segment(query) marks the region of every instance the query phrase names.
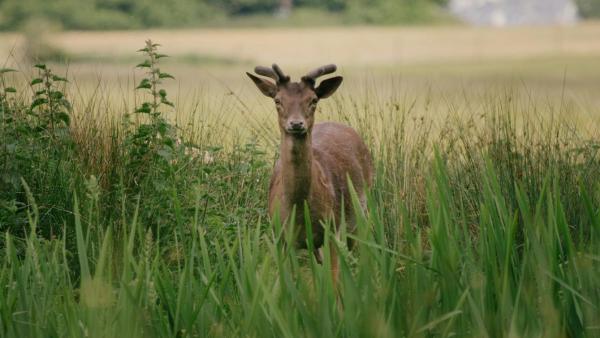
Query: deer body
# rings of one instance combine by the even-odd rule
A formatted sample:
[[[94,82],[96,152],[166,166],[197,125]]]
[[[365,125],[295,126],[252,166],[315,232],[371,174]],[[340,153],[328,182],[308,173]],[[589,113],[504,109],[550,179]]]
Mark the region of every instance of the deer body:
[[[354,227],[354,216],[347,178],[350,178],[359,197],[364,204],[365,192],[372,179],[372,164],[368,149],[357,133],[351,128],[341,124],[330,122],[315,124],[312,133],[301,139],[281,135],[280,157],[275,166],[269,190],[269,211],[272,216],[278,211],[282,220],[288,220],[295,204],[296,208],[296,216],[294,222],[297,226],[296,245],[301,248],[306,248],[306,233],[303,206],[305,200],[309,207],[314,245],[318,249],[323,243],[324,230],[320,223],[322,221],[333,220],[338,227],[341,223],[342,213],[350,232]]]
[[[314,124],[314,115],[317,103],[333,94],[344,78],[337,76],[323,80],[316,87],[316,78],[336,71],[335,65],[329,65],[318,68],[304,76],[300,82],[290,82],[290,78],[284,74],[276,64],[271,67],[255,67],[255,73],[274,79],[275,83],[248,73],[247,74],[265,96],[272,97],[277,108],[279,127],[281,133],[280,156],[274,168],[269,191],[269,210],[272,217],[278,213],[287,228],[293,224],[294,244],[300,248],[307,248],[306,220],[304,218],[304,202],[308,205],[313,243],[315,247],[317,260],[321,259],[318,250],[324,243],[324,229],[321,223],[331,221],[339,228],[343,216],[349,230],[353,231],[355,224],[348,179],[351,180],[364,208],[365,192],[371,183],[373,172],[371,157],[366,146],[357,133],[350,127],[337,123],[330,122]],[[337,278],[337,255],[332,245],[331,261],[334,283]],[[290,219],[295,206],[295,219]]]

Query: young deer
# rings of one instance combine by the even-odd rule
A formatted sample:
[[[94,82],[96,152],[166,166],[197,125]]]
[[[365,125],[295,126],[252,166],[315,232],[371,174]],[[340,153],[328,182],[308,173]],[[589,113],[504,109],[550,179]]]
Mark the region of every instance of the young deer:
[[[338,229],[343,216],[350,233],[355,227],[355,215],[352,205],[348,182],[350,178],[364,209],[365,191],[371,184],[373,173],[371,156],[365,144],[352,128],[338,123],[328,122],[315,124],[314,114],[319,100],[331,96],[341,84],[343,77],[337,76],[324,80],[315,87],[316,78],[336,71],[336,65],[329,65],[318,68],[302,77],[300,82],[290,82],[290,77],[285,75],[275,63],[271,68],[258,66],[254,69],[257,74],[271,78],[274,82],[247,73],[263,94],[274,99],[278,115],[279,128],[281,133],[280,156],[275,165],[269,188],[269,211],[272,217],[279,211],[280,218],[288,224],[294,224],[295,245],[299,248],[307,248],[307,237],[304,216],[304,202],[308,204],[313,241],[317,260],[321,263],[321,256],[318,250],[324,243],[324,229],[320,223],[332,220]],[[333,279],[337,281],[337,257],[333,248],[331,254]],[[294,221],[289,219],[295,205],[296,209]]]

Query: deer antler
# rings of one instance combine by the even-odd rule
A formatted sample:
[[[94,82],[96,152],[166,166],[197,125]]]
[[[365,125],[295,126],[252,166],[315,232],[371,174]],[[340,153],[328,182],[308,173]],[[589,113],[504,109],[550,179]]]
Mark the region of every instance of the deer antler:
[[[289,76],[285,75],[281,69],[277,64],[273,64],[271,69],[270,68],[263,66],[256,66],[255,68],[255,72],[260,75],[268,77],[273,79],[278,83],[284,83],[289,82],[290,78]]]
[[[303,81],[308,82],[314,83],[317,78],[321,76],[335,72],[337,68],[335,64],[330,64],[318,68],[308,73],[304,76],[302,78]]]
[[[279,77],[275,72],[273,69],[267,67],[261,66],[256,66],[255,68],[255,72],[260,75],[268,77],[273,79],[277,82],[279,82]]]
[[[278,75],[279,79],[279,83],[284,83],[289,82],[290,78],[289,76],[285,75],[281,69],[277,64],[273,64],[272,67],[275,73]]]

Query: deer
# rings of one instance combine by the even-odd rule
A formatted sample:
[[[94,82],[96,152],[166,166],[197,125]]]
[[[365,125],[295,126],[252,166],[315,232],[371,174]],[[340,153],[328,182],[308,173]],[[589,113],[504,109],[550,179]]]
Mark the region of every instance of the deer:
[[[310,231],[314,256],[319,264],[323,263],[322,248],[326,239],[323,225],[327,222],[333,223],[336,237],[340,232],[341,221],[344,220],[349,234],[356,229],[355,211],[352,203],[350,181],[359,199],[361,208],[366,209],[366,191],[371,187],[373,178],[373,167],[371,155],[365,143],[353,128],[336,122],[327,122],[315,123],[315,111],[320,100],[330,97],[342,83],[344,77],[336,76],[322,80],[317,87],[316,82],[319,77],[333,73],[338,69],[332,64],[320,67],[302,76],[300,82],[293,82],[276,63],[271,67],[257,66],[254,71],[263,78],[247,72],[248,76],[264,95],[273,99],[278,116],[278,124],[281,136],[279,150],[279,157],[274,166],[270,182],[268,200],[268,209],[271,219],[277,214],[283,222],[285,231],[292,227],[294,246],[299,249],[308,249],[306,221],[310,222]],[[334,248],[330,245],[330,257],[333,282],[336,286],[338,273],[338,257]],[[305,219],[304,206],[305,202],[308,207],[309,220]]]

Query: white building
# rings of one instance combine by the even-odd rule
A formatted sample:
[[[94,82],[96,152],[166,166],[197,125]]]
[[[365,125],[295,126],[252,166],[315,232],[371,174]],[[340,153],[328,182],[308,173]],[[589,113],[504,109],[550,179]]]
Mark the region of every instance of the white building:
[[[572,24],[578,20],[577,7],[573,0],[450,0],[449,8],[451,12],[463,20],[474,25],[500,26],[532,25],[555,24]]]

